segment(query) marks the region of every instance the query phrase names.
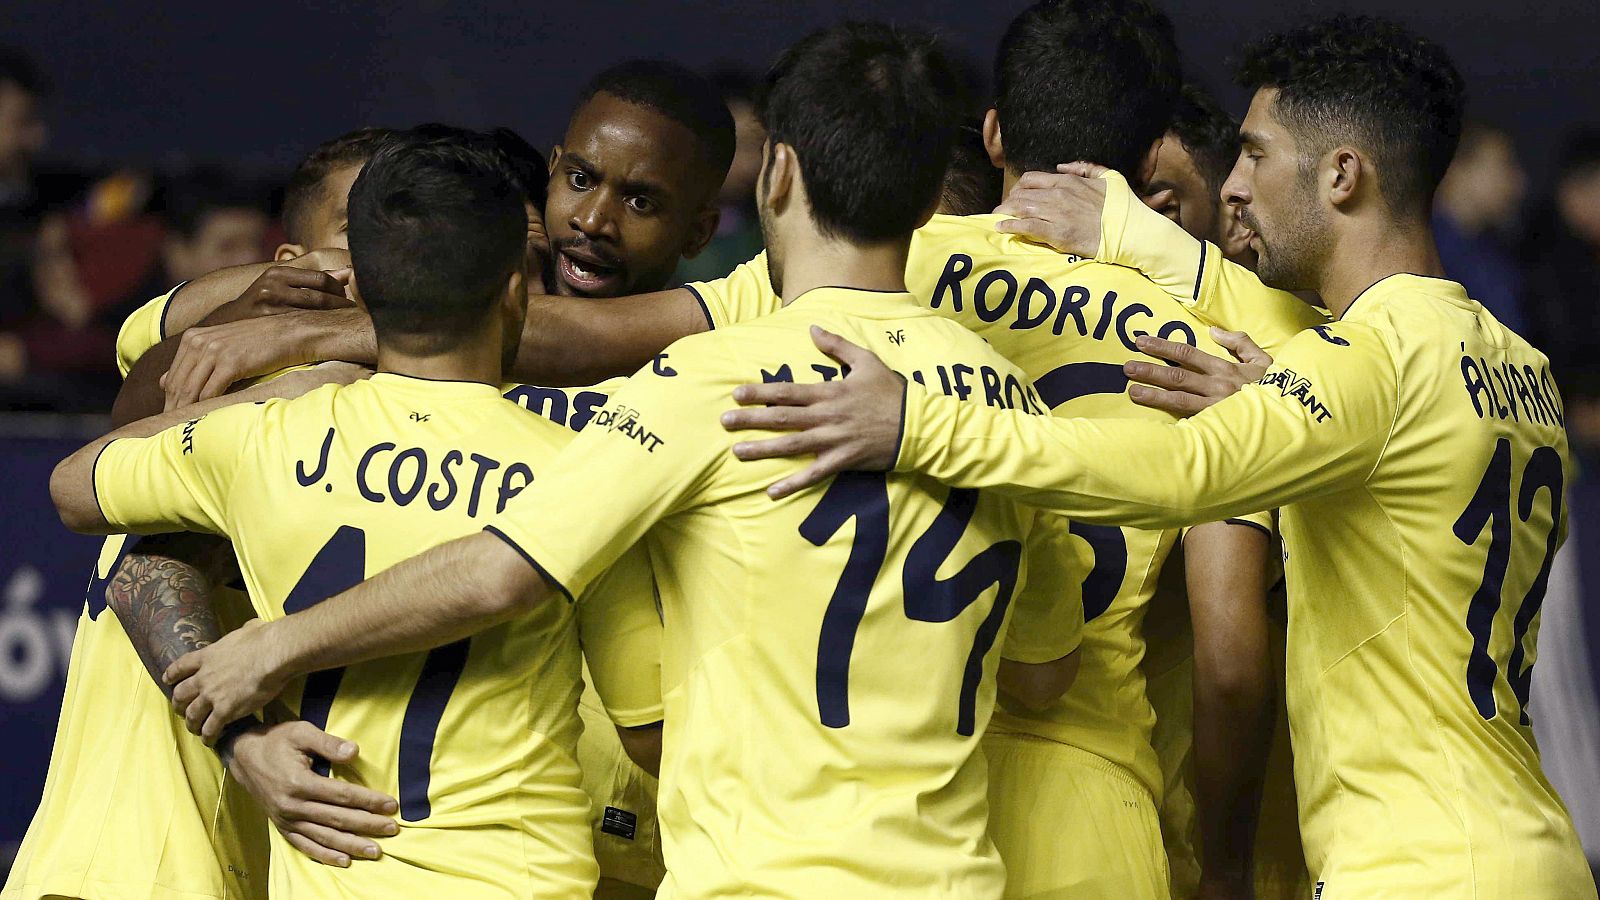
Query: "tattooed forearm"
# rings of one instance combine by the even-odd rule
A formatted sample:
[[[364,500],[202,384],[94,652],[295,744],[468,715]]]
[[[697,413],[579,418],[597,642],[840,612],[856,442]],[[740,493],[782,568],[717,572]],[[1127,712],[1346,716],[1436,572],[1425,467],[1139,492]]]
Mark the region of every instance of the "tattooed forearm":
[[[176,534],[140,538],[137,546],[123,560],[107,589],[107,603],[117,616],[150,675],[170,698],[171,688],[162,682],[162,674],[173,661],[218,639],[222,632],[210,602],[210,591],[232,564],[231,546],[222,539],[206,535]]]

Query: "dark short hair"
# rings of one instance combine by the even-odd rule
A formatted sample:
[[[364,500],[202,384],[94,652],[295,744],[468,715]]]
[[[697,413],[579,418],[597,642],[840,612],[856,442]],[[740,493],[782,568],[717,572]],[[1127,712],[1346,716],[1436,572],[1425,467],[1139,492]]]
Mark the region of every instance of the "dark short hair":
[[[0,84],[14,84],[25,92],[37,98],[46,98],[52,93],[53,85],[50,79],[29,54],[19,49],[11,47],[0,47]]]
[[[517,176],[492,138],[482,132],[429,124],[385,137],[353,184],[349,199],[349,241],[356,280],[380,341],[400,339],[420,352],[439,352],[454,346],[481,327],[495,312],[499,289],[524,258],[527,218]]]
[[[364,165],[382,141],[394,133],[392,129],[377,127],[364,127],[336,137],[319,145],[299,163],[291,175],[284,190],[281,217],[286,236],[292,243],[303,243],[310,228],[309,219],[313,208],[324,199],[324,182],[332,172],[354,165]]]
[[[1196,84],[1185,84],[1182,89],[1169,130],[1179,141],[1194,161],[1197,169],[1214,195],[1218,195],[1240,152],[1239,123],[1226,113],[1210,94]]]
[[[995,67],[998,112],[1008,168],[1017,171],[1039,170],[1053,172],[1059,163],[1082,160],[1112,167],[1134,178],[1151,146],[1160,139],[1169,125],[1181,82],[1180,58],[1170,18],[1144,0],[1040,0],[1013,19],[1000,41]]]
[[[1295,136],[1307,156],[1318,156],[1345,141],[1359,145],[1371,155],[1380,190],[1391,210],[1408,215],[1427,215],[1436,189],[1454,155],[1462,127],[1464,83],[1444,48],[1396,23],[1376,17],[1340,14],[1267,37],[1247,47],[1237,68],[1237,83],[1250,90],[1277,89],[1274,113]]]
[[[167,179],[161,191],[159,205],[168,233],[192,240],[201,230],[211,214],[222,210],[241,209],[266,213],[270,193],[263,184],[243,178],[224,168],[213,166],[197,166]]]
[[[994,166],[987,153],[981,130],[975,126],[961,126],[952,145],[950,161],[942,181],[940,207],[949,215],[975,215],[989,213],[1001,202],[1003,190],[1003,176],[1001,170]]]
[[[697,139],[712,189],[720,188],[732,162],[736,147],[735,127],[732,116],[721,92],[709,79],[680,64],[667,60],[635,59],[619,63],[600,72],[583,87],[574,106],[574,116],[596,95],[603,93],[619,100],[651,110],[689,129]]]
[[[517,178],[518,185],[529,203],[542,213],[547,199],[548,175],[547,161],[543,154],[529,143],[518,132],[506,127],[497,127],[486,132],[505,157]]]
[[[772,145],[786,144],[796,151],[814,222],[823,233],[863,243],[907,237],[936,203],[957,124],[953,99],[961,94],[961,82],[954,66],[933,37],[874,22],[847,22],[811,33],[787,50],[768,73],[760,112]]]

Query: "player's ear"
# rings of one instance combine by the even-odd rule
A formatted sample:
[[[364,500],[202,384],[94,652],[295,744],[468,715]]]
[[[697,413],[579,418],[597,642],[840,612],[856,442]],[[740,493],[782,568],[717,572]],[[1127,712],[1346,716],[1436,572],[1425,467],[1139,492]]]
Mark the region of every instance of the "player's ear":
[[[683,258],[692,259],[701,253],[715,235],[720,219],[720,208],[713,203],[702,210],[691,223],[689,240],[681,254]]]
[[[991,107],[985,114],[982,130],[982,136],[985,149],[993,166],[1002,170],[1006,168],[1006,161],[997,109]]]
[[[769,140],[768,144],[769,150],[762,182],[767,194],[766,201],[771,210],[778,211],[789,197],[795,182],[799,177],[798,161],[792,146],[782,143],[774,143]]]
[[[560,159],[564,152],[562,145],[558,144],[553,146],[548,158],[547,170],[548,174],[554,175]]]
[[[1160,150],[1163,143],[1163,139],[1157,139],[1150,147],[1141,162],[1138,173],[1130,173],[1137,179],[1136,183],[1142,185],[1148,184],[1153,177],[1156,168]]]
[[[1346,146],[1341,146],[1331,151],[1325,158],[1325,173],[1328,190],[1328,201],[1335,206],[1341,206],[1357,196],[1365,187],[1362,183],[1367,175],[1364,161],[1356,149]]]
[[[290,243],[284,243],[279,245],[274,252],[273,257],[273,261],[277,263],[283,263],[303,255],[309,251],[302,245]]]
[[[364,312],[368,311],[358,285],[358,280],[352,268],[349,280],[346,286],[346,293],[353,303]]]

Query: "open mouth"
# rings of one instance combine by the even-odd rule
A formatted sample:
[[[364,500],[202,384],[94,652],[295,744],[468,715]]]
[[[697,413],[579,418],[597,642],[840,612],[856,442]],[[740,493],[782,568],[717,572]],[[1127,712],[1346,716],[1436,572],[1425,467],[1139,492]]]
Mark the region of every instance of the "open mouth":
[[[619,286],[621,282],[621,272],[619,268],[602,264],[585,258],[581,258],[566,251],[562,251],[557,254],[557,268],[563,282],[579,293],[590,293],[602,291]]]

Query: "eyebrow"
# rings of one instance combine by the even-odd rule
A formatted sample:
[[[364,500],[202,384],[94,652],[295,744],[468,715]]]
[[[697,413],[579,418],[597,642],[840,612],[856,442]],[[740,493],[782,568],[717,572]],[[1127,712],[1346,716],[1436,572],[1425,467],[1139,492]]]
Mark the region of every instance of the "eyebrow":
[[[1150,182],[1146,185],[1142,196],[1149,197],[1167,190],[1177,190],[1177,184],[1164,180]]]
[[[1261,134],[1242,129],[1239,136],[1241,143],[1253,144],[1259,146],[1264,146],[1266,142]]]

